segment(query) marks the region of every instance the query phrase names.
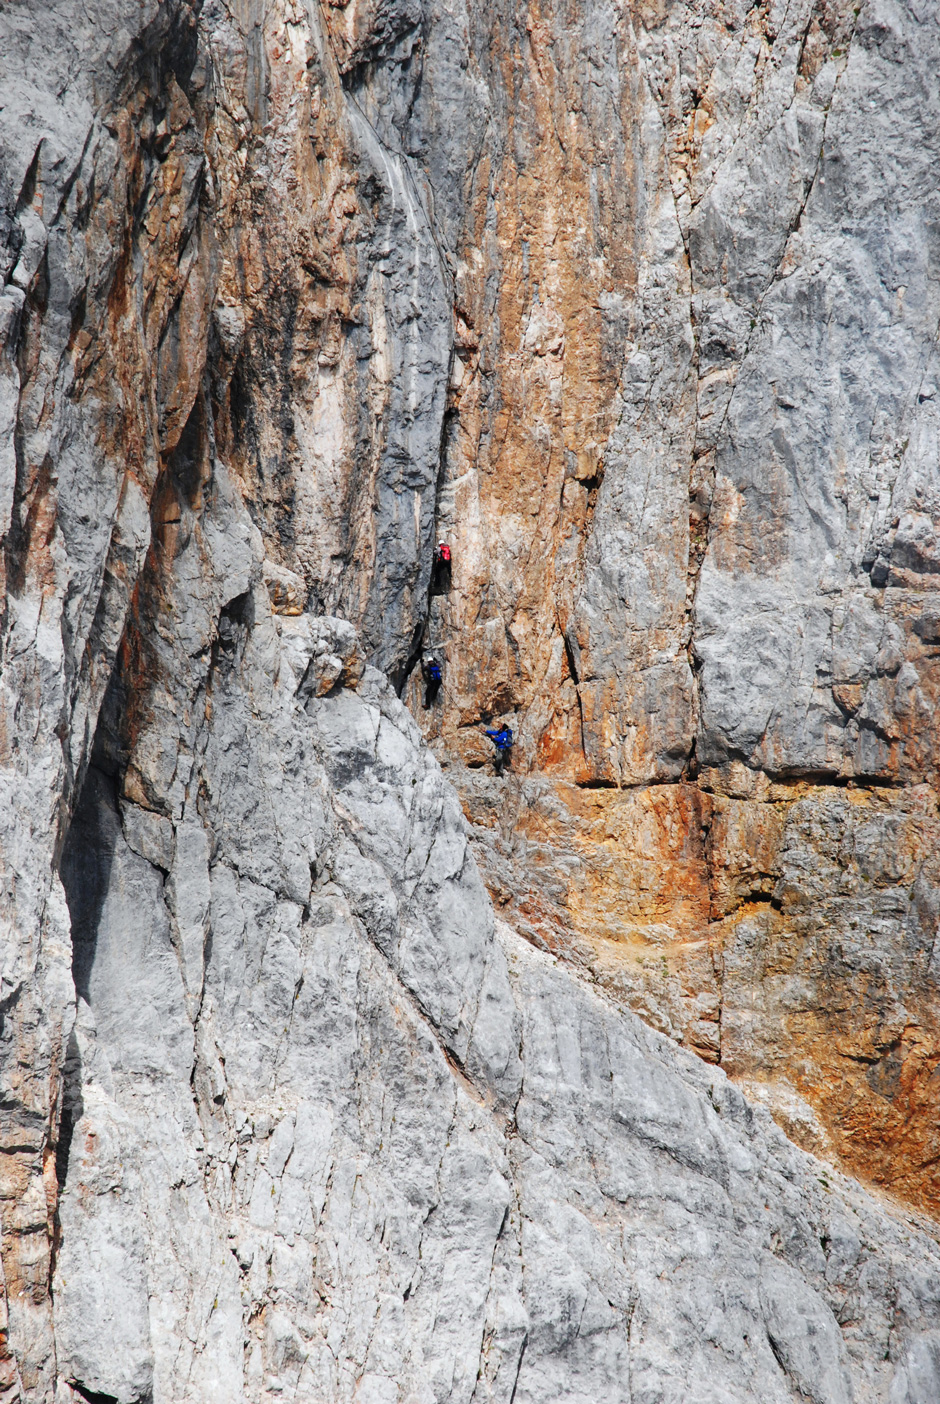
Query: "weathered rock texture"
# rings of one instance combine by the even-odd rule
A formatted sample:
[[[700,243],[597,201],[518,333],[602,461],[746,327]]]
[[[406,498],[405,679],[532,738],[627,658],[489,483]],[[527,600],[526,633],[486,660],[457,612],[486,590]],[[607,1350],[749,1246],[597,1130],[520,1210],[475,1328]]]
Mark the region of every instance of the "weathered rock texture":
[[[445,707],[425,726],[476,824],[490,888],[514,921],[550,949],[569,956],[657,1025],[750,1083],[795,1135],[937,1213],[939,1206],[937,889],[938,499],[938,23],[932,6],[883,5],[569,6],[490,11],[459,40],[469,57],[455,112],[487,106],[480,158],[453,193],[458,353],[439,520],[455,541],[454,588],[432,601],[428,637],[447,656]],[[449,181],[425,149],[432,108],[456,91],[431,37],[415,106],[396,126],[441,188]],[[514,721],[518,784],[496,787],[473,771],[487,753],[476,724],[491,715]]]
[[[2,1084],[0,1399],[166,1401],[686,1400],[928,1403],[940,1396],[940,1259],[933,1222],[892,1209],[789,1142],[710,1062],[719,1061],[804,1144],[931,1213],[939,1209],[936,728],[940,543],[937,413],[938,20],[930,4],[651,5],[251,0],[18,0],[0,14],[0,532],[4,572],[0,632],[0,1073]],[[498,784],[484,772],[480,722],[499,718],[518,730],[513,773]],[[445,659],[443,703],[423,713],[414,668],[423,644]],[[430,546],[442,534],[455,546],[452,589],[430,594]],[[410,705],[464,800],[461,806],[385,674]],[[495,920],[473,853],[502,911],[522,934]]]
[[[353,630],[333,618],[273,615],[261,575],[261,547],[218,460],[202,479],[201,510],[181,517],[186,543],[172,561],[152,555],[137,599],[154,591],[181,631],[154,644],[143,608],[126,637],[60,867],[71,914],[77,1008],[65,1069],[53,1314],[59,1379],[106,1398],[366,1400],[726,1399],[917,1400],[939,1380],[940,1250],[925,1225],[900,1219],[793,1146],[724,1077],[612,1007],[494,918],[456,800],[409,714],[376,669],[361,670]],[[175,724],[182,767],[165,765],[165,739]],[[146,651],[152,680],[126,702]],[[185,667],[194,650],[206,657],[203,671]]]

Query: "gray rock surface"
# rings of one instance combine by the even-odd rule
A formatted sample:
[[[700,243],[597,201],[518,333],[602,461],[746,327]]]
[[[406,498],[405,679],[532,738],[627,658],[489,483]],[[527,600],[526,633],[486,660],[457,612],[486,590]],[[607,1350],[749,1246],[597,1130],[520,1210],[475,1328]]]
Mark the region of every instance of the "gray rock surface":
[[[929,586],[928,539],[938,491],[936,441],[931,435],[937,306],[936,86],[932,80],[940,39],[936,17],[915,6],[877,4],[848,11],[830,52],[808,67],[799,29],[783,20],[763,82],[778,91],[758,120],[744,115],[735,140],[700,187],[688,230],[702,306],[700,340],[711,348],[702,380],[720,380],[724,402],[709,406],[715,473],[710,539],[697,594],[695,648],[702,664],[702,755],[710,759],[732,752],[769,771],[831,771],[866,775],[923,773],[923,757],[906,766],[904,743],[886,716],[903,714],[899,689],[933,688],[933,660],[913,663],[903,681],[898,670],[912,594]],[[838,684],[852,682],[861,690],[861,705],[840,704]],[[781,208],[770,223],[763,207],[767,189],[780,191]],[[748,330],[732,340],[721,329],[735,317]]]
[[[158,842],[147,861],[126,840],[144,827],[110,775],[115,752],[99,748],[69,834],[63,869],[75,933],[79,1006],[65,1088],[73,1125],[60,1210],[64,1238],[53,1292],[61,1374],[70,1385],[125,1400],[255,1399],[599,1400],[914,1400],[940,1306],[940,1251],[924,1226],[898,1217],[794,1146],[724,1078],[608,1004],[494,918],[468,847],[466,821],[411,718],[378,671],[317,697],[296,639],[319,637],[330,621],[274,616],[261,583],[251,587],[253,610],[231,657],[211,670],[184,750],[193,757],[185,784],[161,789],[159,753],[143,730],[129,759],[173,833],[171,865]],[[260,572],[224,532],[217,534],[209,578]],[[163,582],[164,593],[187,618],[185,568]],[[128,1308],[101,1319],[106,1284]]]
[[[283,1399],[398,1404],[454,1400],[917,1404],[940,1396],[940,1264],[935,1223],[882,1201],[789,1143],[762,1107],[494,918],[458,800],[385,676],[404,687],[423,638],[447,656],[444,722],[425,720],[442,754],[480,761],[479,719],[513,715],[520,763],[651,806],[650,781],[670,799],[604,862],[620,873],[638,856],[663,942],[673,931],[660,894],[688,879],[708,838],[724,985],[695,926],[696,953],[657,1006],[654,979],[640,990],[648,1017],[755,1082],[781,1062],[858,1120],[861,1083],[915,1127],[911,1200],[936,1206],[936,880],[928,849],[935,819],[938,534],[936,389],[937,17],[926,4],[613,5],[257,0],[27,0],[0,13],[0,1019],[0,1400],[132,1404]],[[452,595],[429,597],[430,544],[442,530],[456,543]],[[832,1029],[856,1008],[865,1033],[836,1045]],[[791,1088],[792,1125],[824,1113]],[[857,1069],[826,1081],[823,1046]],[[779,784],[809,780],[782,817]],[[818,1012],[812,1041],[786,1020]]]

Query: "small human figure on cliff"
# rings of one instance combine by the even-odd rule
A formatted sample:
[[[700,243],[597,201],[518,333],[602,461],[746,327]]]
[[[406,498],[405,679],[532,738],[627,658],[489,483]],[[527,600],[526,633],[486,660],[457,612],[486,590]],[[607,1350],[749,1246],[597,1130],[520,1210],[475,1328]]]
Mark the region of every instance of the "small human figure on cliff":
[[[432,577],[432,589],[434,593],[445,593],[449,591],[451,583],[451,547],[445,542],[441,540],[435,550]]]
[[[511,728],[505,726],[498,729],[486,729],[485,733],[493,742],[495,748],[494,761],[494,771],[495,775],[501,775],[504,766],[510,762],[513,743],[513,732]]]
[[[432,655],[425,655],[422,660],[421,667],[426,689],[425,693],[424,708],[428,710],[434,702],[442,684],[442,670],[439,661]]]

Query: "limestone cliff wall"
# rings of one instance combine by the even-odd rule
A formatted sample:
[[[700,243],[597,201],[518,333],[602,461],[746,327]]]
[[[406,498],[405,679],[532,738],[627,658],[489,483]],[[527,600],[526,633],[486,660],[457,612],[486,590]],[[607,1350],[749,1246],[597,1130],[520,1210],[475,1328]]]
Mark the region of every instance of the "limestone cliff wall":
[[[436,19],[419,54],[418,96],[405,115],[384,100],[392,57],[362,68],[375,112],[430,174],[449,245],[456,251],[456,353],[438,519],[456,549],[452,591],[432,598],[426,639],[446,657],[444,705],[422,724],[465,799],[494,896],[535,941],[570,958],[659,1027],[748,1082],[796,1136],[922,1204],[937,1208],[936,744],[938,444],[936,428],[937,246],[937,28],[934,14],[906,5],[642,6],[587,5],[488,10],[466,24]],[[511,718],[519,737],[516,784],[498,787],[475,770],[487,753],[478,722]]]
[[[0,772],[3,1311],[0,1398],[52,1401],[560,1399],[932,1400],[940,1390],[936,1224],[873,1200],[826,1159],[937,1213],[936,643],[937,21],[930,5],[649,6],[182,0],[7,5],[0,17],[0,532],[3,560]],[[518,731],[512,775],[498,783],[486,773],[479,723],[499,718]],[[421,709],[414,664],[426,645],[446,663],[441,706]],[[455,549],[451,591],[430,593],[431,545],[445,534]]]

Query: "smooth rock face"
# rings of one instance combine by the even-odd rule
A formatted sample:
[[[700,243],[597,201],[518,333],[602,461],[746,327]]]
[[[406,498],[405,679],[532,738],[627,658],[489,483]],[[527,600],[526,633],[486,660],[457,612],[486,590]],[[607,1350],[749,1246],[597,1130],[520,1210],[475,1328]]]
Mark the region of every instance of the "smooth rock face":
[[[653,5],[251,0],[27,0],[0,14],[0,664],[1,1401],[442,1400],[931,1402],[940,1396],[940,1264],[934,1222],[877,1202],[826,1159],[938,1213],[937,741],[940,539],[937,414],[938,16],[925,4]],[[495,782],[478,724],[500,719],[518,732],[511,772]],[[442,701],[424,712],[414,669],[423,644],[444,660]],[[443,535],[455,548],[450,591],[431,592],[431,543]]]

